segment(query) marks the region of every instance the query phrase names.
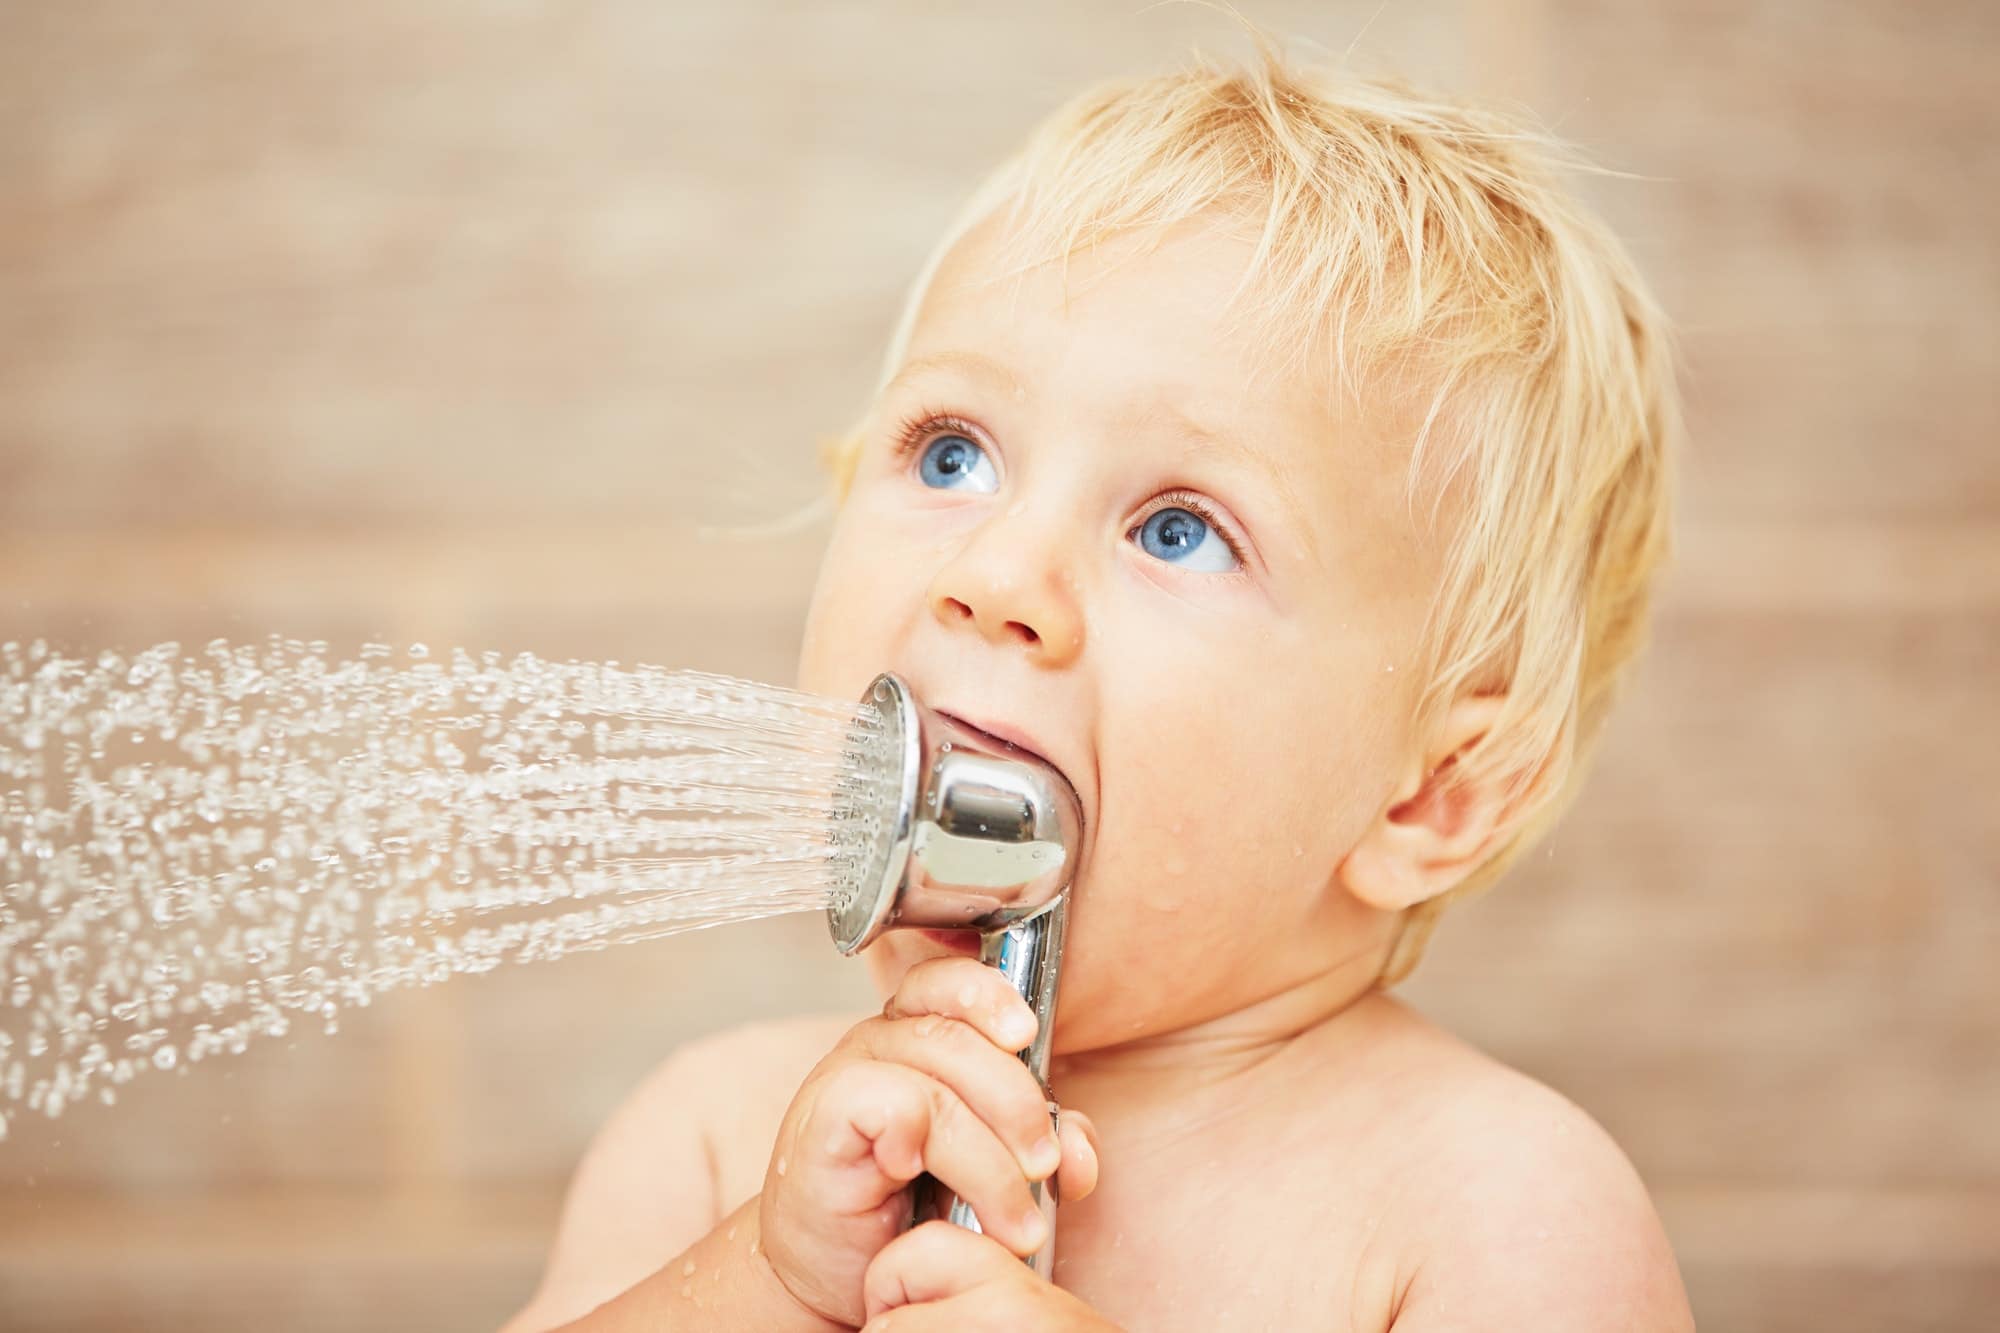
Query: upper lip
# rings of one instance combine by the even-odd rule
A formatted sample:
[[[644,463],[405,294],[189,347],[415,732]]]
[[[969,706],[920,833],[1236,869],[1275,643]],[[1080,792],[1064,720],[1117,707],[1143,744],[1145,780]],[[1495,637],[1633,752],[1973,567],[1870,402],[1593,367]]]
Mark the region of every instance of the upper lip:
[[[1014,746],[1049,764],[1064,773],[1063,767],[1024,729],[994,720],[986,720],[955,710],[933,705],[934,711],[996,739]]]

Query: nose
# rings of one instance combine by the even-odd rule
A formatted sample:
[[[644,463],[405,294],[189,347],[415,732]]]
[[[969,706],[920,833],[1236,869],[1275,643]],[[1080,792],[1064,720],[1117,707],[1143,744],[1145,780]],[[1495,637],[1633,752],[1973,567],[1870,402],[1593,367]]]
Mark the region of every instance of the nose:
[[[1084,644],[1083,617],[1076,597],[1076,577],[1064,561],[1064,545],[1046,525],[1029,521],[1019,504],[983,524],[937,572],[929,591],[931,611],[946,628],[973,627],[994,645],[1023,648],[1036,665],[1058,667],[1075,659]]]

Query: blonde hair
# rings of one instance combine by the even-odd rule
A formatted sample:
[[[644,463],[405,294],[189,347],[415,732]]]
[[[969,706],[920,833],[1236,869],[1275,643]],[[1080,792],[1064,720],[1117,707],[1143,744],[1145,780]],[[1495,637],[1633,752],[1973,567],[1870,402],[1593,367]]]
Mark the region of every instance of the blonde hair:
[[[1425,643],[1420,728],[1463,692],[1505,693],[1497,721],[1442,774],[1447,783],[1498,778],[1511,798],[1496,849],[1455,889],[1408,910],[1381,979],[1388,986],[1411,971],[1444,907],[1484,888],[1552,825],[1575,795],[1621,674],[1641,643],[1652,577],[1666,553],[1672,457],[1680,430],[1667,321],[1614,236],[1568,197],[1557,177],[1580,165],[1558,140],[1496,112],[1331,69],[1296,68],[1255,29],[1258,60],[1243,70],[1221,68],[1200,57],[1177,73],[1104,82],[1059,108],[975,192],[916,278],[887,352],[883,383],[898,370],[924,294],[947,251],[972,228],[1004,206],[1010,247],[1023,266],[1059,260],[1112,235],[1153,233],[1216,212],[1262,227],[1247,276],[1265,345],[1294,359],[1328,348],[1344,387],[1362,365],[1429,390],[1428,413],[1411,449],[1411,498],[1429,481],[1435,515],[1450,494],[1454,521]],[[858,431],[825,442],[822,456],[843,499],[861,442]]]

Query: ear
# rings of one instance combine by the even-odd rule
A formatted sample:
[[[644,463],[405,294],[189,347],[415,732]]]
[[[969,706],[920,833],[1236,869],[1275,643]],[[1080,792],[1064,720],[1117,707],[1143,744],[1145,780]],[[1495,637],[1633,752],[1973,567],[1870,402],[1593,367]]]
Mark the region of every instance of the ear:
[[[1504,773],[1466,783],[1450,784],[1460,755],[1491,728],[1506,699],[1498,694],[1463,695],[1449,707],[1379,815],[1341,863],[1336,875],[1354,898],[1383,911],[1397,912],[1442,894],[1464,880],[1483,860],[1500,831],[1513,799]]]

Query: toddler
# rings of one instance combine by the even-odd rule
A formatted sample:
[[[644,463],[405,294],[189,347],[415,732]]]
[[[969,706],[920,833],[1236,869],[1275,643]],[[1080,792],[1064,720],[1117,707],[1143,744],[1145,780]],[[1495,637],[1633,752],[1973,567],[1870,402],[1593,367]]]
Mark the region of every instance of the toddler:
[[[1642,1184],[1617,1147],[1577,1106],[1435,1028],[1391,997],[1445,907],[1491,882],[1567,804],[1639,635],[1665,531],[1676,410],[1664,320],[1617,243],[1558,188],[1559,148],[1509,119],[1396,85],[1301,67],[1264,43],[1244,72],[1208,66],[1096,88],[1059,111],[976,193],[915,284],[865,420],[826,450],[840,502],[805,628],[797,685],[843,699],[893,669],[929,704],[1045,757],[1069,778],[1085,811],[1051,1072],[1061,1132],[1019,1060],[1035,1020],[963,933],[890,932],[865,953],[882,1012],[751,1026],[694,1044],[669,1058],[603,1129],[577,1172],[542,1287],[509,1329],[978,1330],[1686,1330],[1692,1324],[1673,1258]],[[927,1171],[974,1206],[984,1234],[937,1221],[903,1233],[911,1180]],[[1053,1283],[1019,1261],[1043,1239],[1027,1182],[1053,1177],[1061,1204]]]

